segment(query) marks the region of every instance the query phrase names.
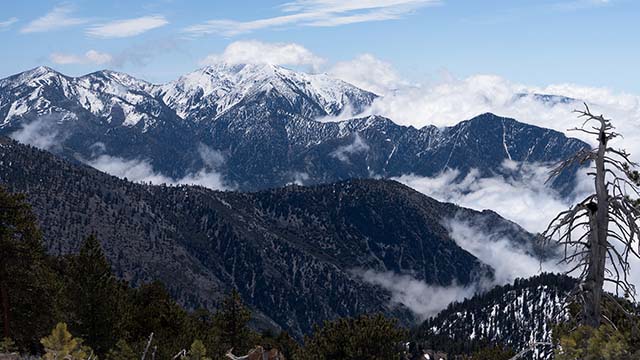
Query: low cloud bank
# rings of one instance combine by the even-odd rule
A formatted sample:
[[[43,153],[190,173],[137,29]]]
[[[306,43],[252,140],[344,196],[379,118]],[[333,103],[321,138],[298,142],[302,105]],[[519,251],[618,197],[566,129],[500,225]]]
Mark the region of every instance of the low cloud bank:
[[[89,165],[99,170],[121,178],[126,178],[131,181],[136,182],[142,182],[156,184],[181,185],[197,185],[216,190],[228,190],[233,189],[232,185],[226,183],[220,173],[215,170],[224,164],[224,156],[218,151],[212,149],[203,144],[199,144],[198,150],[205,167],[196,172],[188,174],[182,178],[176,179],[166,176],[154,170],[150,162],[144,159],[126,159],[105,154],[98,155],[92,159],[84,161]]]
[[[10,134],[11,138],[21,143],[30,145],[40,149],[49,151],[58,149],[65,138],[65,135],[56,129],[56,122],[62,119],[62,115],[54,114],[48,114],[40,117],[32,122],[23,124],[22,128]]]
[[[445,220],[445,225],[456,244],[469,252],[484,263],[490,265],[495,271],[495,279],[492,285],[500,285],[513,282],[517,278],[524,278],[533,276],[541,272],[553,272],[558,273],[567,270],[562,266],[558,264],[558,259],[554,258],[542,261],[534,254],[532,244],[520,244],[507,237],[491,232],[490,228],[476,225],[457,217]]]
[[[370,148],[369,146],[362,138],[358,133],[355,133],[353,142],[350,144],[338,147],[337,149],[330,153],[331,156],[336,158],[342,162],[350,164],[351,162],[350,156],[359,153],[367,152]]]
[[[423,193],[438,200],[477,210],[492,209],[504,217],[517,223],[531,232],[539,232],[544,230],[553,216],[569,207],[575,199],[584,197],[588,188],[590,179],[582,172],[578,173],[576,189],[569,199],[562,198],[556,191],[545,184],[552,166],[545,164],[518,163],[506,159],[501,166],[506,176],[498,175],[491,177],[481,177],[479,171],[473,169],[461,179],[459,170],[448,170],[434,177],[425,177],[414,175],[404,175],[394,179]]]
[[[354,270],[353,273],[360,277],[366,282],[379,286],[387,290],[391,293],[391,302],[394,304],[399,304],[403,305],[412,311],[419,320],[423,321],[444,309],[451,303],[455,301],[461,301],[472,296],[477,290],[477,285],[463,286],[454,285],[446,286],[429,285],[424,282],[407,275],[401,275],[390,272],[378,272],[371,270]]]

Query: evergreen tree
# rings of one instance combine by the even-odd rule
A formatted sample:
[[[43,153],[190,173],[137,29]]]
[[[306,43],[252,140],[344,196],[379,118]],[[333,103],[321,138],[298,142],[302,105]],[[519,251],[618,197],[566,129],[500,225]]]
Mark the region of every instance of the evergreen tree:
[[[70,258],[66,282],[66,294],[69,298],[69,309],[71,328],[101,355],[105,354],[108,350],[114,346],[116,341],[124,335],[128,311],[125,306],[126,298],[126,292],[113,274],[109,263],[96,237],[92,234],[84,241],[78,254]]]
[[[44,360],[85,360],[93,353],[90,348],[82,345],[82,339],[74,338],[70,332],[69,332],[65,323],[58,323],[49,336],[42,339],[41,342],[45,349]]]
[[[300,344],[293,339],[286,331],[280,332],[276,337],[270,330],[264,330],[260,336],[261,338],[261,343],[263,347],[268,350],[272,349],[276,349],[282,353],[286,359],[293,359],[295,355],[301,351]]]
[[[158,345],[157,358],[170,358],[177,353],[196,336],[191,331],[190,320],[187,313],[169,294],[162,283],[156,282],[144,285],[133,291],[133,303],[132,322],[130,332],[130,338],[136,341],[146,339],[150,333],[154,333],[154,344]]]
[[[140,355],[136,353],[126,340],[121,339],[115,344],[115,348],[109,350],[106,356],[106,360],[138,360]]]
[[[45,335],[54,322],[53,317],[56,313],[55,304],[55,295],[58,284],[49,266],[41,240],[41,235],[36,223],[36,219],[23,195],[9,193],[0,186],[0,322],[2,330],[2,337],[13,339],[19,349],[34,352],[39,350],[39,338]]]
[[[305,349],[295,358],[314,360],[322,360],[339,359],[350,360],[401,359],[404,352],[401,343],[407,336],[406,331],[398,326],[396,321],[387,319],[381,315],[370,316],[364,315],[357,318],[343,318],[332,321],[326,321],[322,328],[316,328],[312,337],[305,337]]]
[[[632,356],[629,350],[629,346],[620,332],[608,325],[602,325],[595,329],[589,326],[580,326],[570,333],[560,338],[559,343],[560,346],[556,353],[556,360],[620,360],[637,358]]]
[[[215,315],[204,309],[199,309],[189,314],[189,326],[188,333],[192,334],[200,339],[205,347],[210,350],[217,355],[219,351],[222,355],[225,350],[221,344],[220,330],[215,325]]]
[[[251,312],[243,303],[238,292],[234,289],[223,301],[220,308],[216,314],[214,322],[220,333],[220,337],[222,348],[227,350],[233,348],[238,352],[243,353],[249,350],[256,344],[252,343],[255,338],[255,336],[248,327],[248,323],[251,318]]]
[[[206,356],[207,351],[202,341],[196,339],[191,345],[187,358],[189,360],[211,360],[211,358],[207,357]]]

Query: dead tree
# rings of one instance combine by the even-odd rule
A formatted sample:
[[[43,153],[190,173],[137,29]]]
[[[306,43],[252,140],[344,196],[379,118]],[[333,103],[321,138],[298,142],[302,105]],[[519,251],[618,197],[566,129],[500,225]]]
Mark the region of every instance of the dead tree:
[[[154,333],[152,332],[149,337],[145,347],[142,355],[141,360],[145,360],[147,353],[152,342],[153,341]]]
[[[577,275],[579,286],[573,294],[575,300],[580,304],[582,309],[579,319],[580,324],[595,327],[600,325],[602,317],[602,296],[611,296],[603,291],[604,283],[613,283],[616,295],[628,297],[635,301],[635,288],[628,278],[630,270],[629,257],[634,256],[640,258],[638,244],[639,236],[638,219],[640,214],[631,196],[640,196],[638,189],[633,181],[635,163],[630,160],[629,155],[625,150],[615,149],[609,146],[609,141],[619,136],[614,130],[610,120],[601,115],[597,116],[591,113],[589,108],[585,103],[585,110],[576,111],[585,121],[580,128],[569,129],[572,131],[579,131],[597,137],[598,145],[591,149],[583,149],[572,157],[560,163],[551,173],[551,180],[567,168],[577,165],[590,164],[588,175],[594,178],[594,192],[576,205],[558,215],[541,235],[546,243],[555,242],[564,250],[563,262],[569,265],[567,273]]]

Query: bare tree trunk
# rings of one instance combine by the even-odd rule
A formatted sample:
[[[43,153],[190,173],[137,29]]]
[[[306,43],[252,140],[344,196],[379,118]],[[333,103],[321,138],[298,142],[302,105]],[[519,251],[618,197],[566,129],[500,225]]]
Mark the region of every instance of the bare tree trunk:
[[[3,338],[10,338],[10,317],[9,300],[7,288],[4,282],[0,282],[0,297],[2,304],[3,326]]]
[[[154,335],[154,333],[152,332],[149,337],[146,345],[143,352],[141,360],[145,360],[147,353],[153,339]]]
[[[597,203],[589,207],[589,225],[590,229],[589,240],[590,254],[588,266],[588,272],[584,283],[585,291],[584,295],[583,320],[583,324],[597,328],[600,324],[601,316],[601,307],[603,287],[605,276],[605,270],[608,242],[607,237],[608,233],[609,213],[609,196],[606,184],[606,177],[605,160],[607,144],[607,138],[604,125],[602,123],[599,134],[599,145],[595,162],[595,183]]]

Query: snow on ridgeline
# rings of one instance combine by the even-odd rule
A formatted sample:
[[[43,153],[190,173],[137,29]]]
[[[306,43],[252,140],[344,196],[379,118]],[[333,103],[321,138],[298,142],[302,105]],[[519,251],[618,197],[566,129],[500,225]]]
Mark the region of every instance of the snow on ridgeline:
[[[155,85],[120,72],[104,70],[78,77],[70,77],[43,66],[0,80],[0,126],[7,126],[13,119],[29,114],[42,115],[54,112],[76,113],[80,110],[84,110],[109,122],[121,123],[126,126],[135,126],[143,120],[145,129],[152,125],[168,111],[175,112],[180,119],[193,121],[212,119],[245,100],[260,99],[260,94],[271,94],[281,98],[300,114],[311,118],[338,115],[345,109],[362,111],[372,103],[376,95],[324,74],[309,74],[293,71],[279,66],[264,64],[246,64],[230,65],[221,63],[202,68],[163,85]],[[62,97],[70,102],[62,108],[56,107]]]

